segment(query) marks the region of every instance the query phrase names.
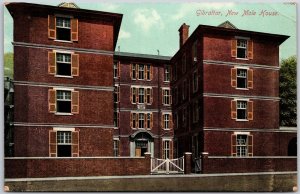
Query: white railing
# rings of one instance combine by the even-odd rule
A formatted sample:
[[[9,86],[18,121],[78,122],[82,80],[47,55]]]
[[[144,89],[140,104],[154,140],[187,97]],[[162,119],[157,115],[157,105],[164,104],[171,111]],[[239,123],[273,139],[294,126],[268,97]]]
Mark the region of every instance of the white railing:
[[[183,157],[175,159],[165,159],[151,158],[151,172],[152,174],[161,173],[169,174],[172,173],[184,173],[184,155]]]

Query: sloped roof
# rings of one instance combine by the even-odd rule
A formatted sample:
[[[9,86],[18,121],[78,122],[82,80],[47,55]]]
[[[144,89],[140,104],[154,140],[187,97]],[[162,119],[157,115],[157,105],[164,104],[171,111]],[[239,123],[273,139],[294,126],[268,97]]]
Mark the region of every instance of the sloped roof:
[[[168,61],[172,58],[169,56],[154,55],[146,54],[133,53],[125,52],[119,52],[117,51],[113,54],[117,57],[124,57],[141,58],[147,59],[164,60]]]
[[[220,27],[234,29],[239,29],[237,27],[232,24],[232,23],[227,20],[227,21],[224,22],[217,26]]]

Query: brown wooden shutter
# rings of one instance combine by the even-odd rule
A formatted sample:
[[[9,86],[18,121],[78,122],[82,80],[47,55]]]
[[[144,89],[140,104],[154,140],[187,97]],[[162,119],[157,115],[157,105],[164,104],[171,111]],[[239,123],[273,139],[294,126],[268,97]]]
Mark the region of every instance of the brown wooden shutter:
[[[48,73],[51,74],[56,74],[56,53],[52,51],[49,51],[48,54]]]
[[[139,103],[139,88],[136,88],[135,93],[136,99],[136,103]]]
[[[253,41],[252,40],[248,40],[247,45],[247,50],[248,54],[247,55],[248,59],[253,59]]]
[[[78,19],[73,19],[75,18],[71,19],[71,41],[78,41]]]
[[[77,54],[72,54],[71,60],[72,72],[72,76],[78,76],[79,74],[79,55]]]
[[[170,105],[172,105],[172,101],[171,88],[169,91],[170,95],[169,99],[170,103]]]
[[[234,134],[232,134],[231,137],[231,155],[233,156],[237,156],[236,145],[237,147],[237,136]]]
[[[57,136],[56,131],[51,130],[50,132],[49,130],[49,157],[57,157]]]
[[[248,116],[248,118],[247,116],[248,120],[253,120],[253,101],[248,101],[247,105],[247,109],[248,115],[247,113]]]
[[[172,129],[173,129],[173,123],[172,114],[170,114],[169,119],[169,128]]]
[[[150,91],[150,102],[152,105],[153,101],[153,88],[151,88]]]
[[[161,128],[164,129],[164,114],[162,114],[161,117]]]
[[[150,80],[154,79],[153,78],[153,65],[150,65]]]
[[[152,130],[153,126],[153,113],[150,113],[150,127]]]
[[[72,94],[72,99],[71,97],[72,101],[72,106],[71,110],[73,111],[70,111],[74,114],[79,114],[79,91],[73,91]]]
[[[72,157],[79,157],[79,131],[73,131],[72,134]]]
[[[232,39],[231,42],[231,56],[233,57],[237,57],[237,40],[236,39]]]
[[[56,111],[56,90],[52,89],[49,89],[48,92],[48,109],[50,113],[55,113]]]
[[[144,104],[147,104],[147,91],[148,91],[145,87],[144,89]]]
[[[144,127],[146,130],[147,126],[147,113],[144,113]]]
[[[237,108],[236,107],[237,101],[233,100],[231,102],[231,117],[232,119],[236,119],[237,117]]]
[[[237,69],[236,68],[232,68],[231,71],[231,86],[233,87],[237,87]]]
[[[56,39],[56,17],[53,15],[48,15],[48,38],[51,39]]]
[[[130,113],[130,127],[133,128],[133,113]]]
[[[135,113],[135,116],[136,128],[140,128],[139,123],[139,114],[137,113]]]
[[[248,78],[247,82],[248,80],[248,85],[247,83],[248,87],[248,88],[252,89],[253,87],[253,70],[251,69],[248,70],[248,75],[247,80]]]
[[[253,135],[248,135],[248,156],[253,156]]]
[[[135,66],[136,72],[135,70],[136,75],[136,79],[139,79],[139,76],[138,78],[139,74],[139,71],[138,66],[139,68],[138,64],[135,64]]]
[[[133,79],[133,75],[132,77],[133,73],[132,75],[133,68],[133,64],[130,64],[130,78]]]
[[[144,65],[144,80],[148,80],[149,78],[147,76],[147,72],[148,68],[147,65]]]
[[[133,88],[131,86],[130,91],[130,100],[132,104],[133,102]]]

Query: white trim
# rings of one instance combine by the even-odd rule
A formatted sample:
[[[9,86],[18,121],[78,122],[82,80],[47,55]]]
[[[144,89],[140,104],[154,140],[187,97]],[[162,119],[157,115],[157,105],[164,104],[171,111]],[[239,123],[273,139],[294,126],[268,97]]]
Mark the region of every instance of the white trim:
[[[265,96],[253,96],[243,95],[227,94],[210,93],[203,93],[203,96],[206,97],[211,97],[224,98],[228,98],[245,99],[243,98],[249,99],[266,100],[270,100],[279,101],[280,99],[279,97]]]
[[[58,112],[53,113],[56,115],[63,116],[69,116],[74,115],[72,113],[68,113]]]
[[[55,74],[57,75],[54,75],[54,77],[63,78],[75,78],[73,76],[69,76],[59,75]]]
[[[140,85],[130,85],[132,89],[133,88],[139,88],[137,89],[142,88],[147,89],[148,88],[152,89],[152,86]],[[120,83],[120,85],[121,85],[121,84]],[[143,103],[142,102],[142,104],[143,104]]]
[[[75,128],[67,128],[59,127],[59,128],[57,127],[53,127],[53,131],[70,131],[74,132],[75,130]]]
[[[271,159],[269,158],[278,159],[297,159],[297,156],[237,156],[239,157],[235,156],[208,156],[208,158],[216,158],[216,159],[218,158],[222,159],[220,158],[236,159],[260,159],[267,158]]]
[[[272,129],[257,129],[241,128],[234,128],[236,129],[230,128],[220,128],[208,127],[204,127],[203,130],[206,131],[220,131],[218,132],[227,131],[244,130],[248,131],[259,132],[263,132],[267,133],[271,132],[272,133],[276,132],[291,133],[297,133],[297,130],[288,130]]]
[[[250,135],[250,132],[245,132],[237,131],[239,132],[234,132],[235,135]]]
[[[249,102],[249,98],[234,98],[234,101],[245,101]]]
[[[170,90],[170,87],[161,87],[162,90]]]
[[[277,71],[280,70],[280,67],[278,66],[265,65],[257,64],[241,63],[231,62],[223,61],[207,60],[203,60],[203,64],[210,65],[219,65],[228,66],[232,66],[234,67],[235,65],[248,66],[246,67],[257,68],[273,70]]]
[[[57,42],[69,43],[73,43],[73,41],[61,40],[57,39],[53,40]],[[68,27],[68,29],[69,29],[69,28]]]
[[[120,141],[119,137],[113,137],[113,140]]]
[[[250,59],[247,58],[235,58],[239,60],[243,60],[246,61]]]
[[[58,123],[32,123],[18,122],[14,122],[13,124],[14,126],[18,126],[23,127],[21,126],[28,127],[67,127],[88,128],[107,128],[114,129],[114,126],[112,125],[107,125],[95,124],[91,125],[87,124],[76,124]]]
[[[74,90],[74,88],[58,87],[57,86],[52,88],[55,90],[58,90],[71,91],[73,92]]]
[[[56,49],[51,50],[56,53],[67,54],[74,54],[74,52],[72,51],[64,50]]]
[[[249,40],[251,39],[248,37],[238,36],[233,37],[236,39],[240,39]]]
[[[251,68],[242,66],[235,65],[234,68],[237,69],[244,69],[249,70]]]

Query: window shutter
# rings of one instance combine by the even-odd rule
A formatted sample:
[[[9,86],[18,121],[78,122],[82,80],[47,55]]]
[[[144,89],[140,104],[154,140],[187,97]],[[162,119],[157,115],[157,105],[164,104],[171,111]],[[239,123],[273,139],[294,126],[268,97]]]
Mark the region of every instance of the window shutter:
[[[253,120],[253,101],[248,101],[247,105],[247,109],[248,115],[247,113],[248,116],[248,118],[247,116],[248,120]]]
[[[48,15],[48,38],[51,39],[56,39],[56,19],[54,15]]]
[[[153,88],[151,88],[150,91],[150,102],[152,105],[153,101]]]
[[[133,113],[130,113],[130,127],[133,128]]]
[[[136,79],[139,79],[139,76],[138,78],[139,74],[139,71],[138,66],[139,68],[138,64],[135,64],[136,73],[135,71],[136,75]]]
[[[133,79],[132,75],[133,67],[132,68],[133,64],[130,64],[130,78]]]
[[[49,51],[48,54],[48,73],[51,74],[56,74],[56,53],[52,51]]]
[[[248,40],[247,45],[247,49],[248,55],[247,53],[248,59],[253,59],[253,41],[252,40]]]
[[[72,133],[72,157],[79,157],[79,131],[75,131],[73,132]]]
[[[75,18],[71,19],[71,41],[78,41],[78,19],[73,19]]]
[[[52,89],[49,89],[48,92],[48,104],[49,112],[51,113],[55,113],[56,111],[56,90]]]
[[[120,86],[117,86],[117,101],[120,102]]]
[[[150,79],[147,77],[147,72],[148,68],[147,65],[144,65],[144,79],[146,80]]]
[[[164,129],[164,114],[162,114],[161,117],[161,128]]]
[[[231,71],[231,85],[232,87],[236,87],[237,85],[237,69],[236,68],[232,68]]]
[[[144,113],[144,127],[146,130],[147,126],[147,113]]]
[[[162,88],[161,91],[162,104],[164,104],[164,90]]]
[[[71,99],[72,101],[72,107],[71,109],[73,114],[78,114],[79,112],[79,91],[74,91],[73,90]]]
[[[150,127],[152,130],[153,126],[153,113],[150,113]]]
[[[150,65],[150,80],[154,79],[153,78],[153,65]]]
[[[139,88],[136,88],[135,93],[136,99],[136,103],[139,103]]]
[[[131,86],[130,91],[130,100],[132,104],[133,102],[133,88]]]
[[[237,56],[237,40],[236,39],[232,39],[231,42],[231,56],[236,58]]]
[[[148,89],[144,88],[144,104],[147,104],[147,97]]]
[[[170,114],[169,117],[169,128],[172,129],[173,129],[173,125],[172,114]]]
[[[250,69],[248,71],[248,81],[247,79],[248,83],[247,85],[249,86],[247,87],[252,89],[253,87],[253,71],[254,70]]]
[[[165,158],[164,149],[164,145],[165,147],[164,142],[162,139],[161,143],[162,141],[161,145],[161,149],[162,159],[167,159]]]
[[[50,132],[49,130],[49,157],[57,157],[57,136],[56,131],[51,130]]]
[[[139,126],[139,115],[140,114],[136,113],[135,114],[136,128],[141,128],[141,126]]]
[[[231,137],[231,155],[233,156],[237,156],[236,145],[237,147],[237,138],[236,140],[237,136],[234,134],[232,134]]]
[[[169,90],[170,94],[169,99],[170,105],[172,105],[172,100],[171,89]]]
[[[231,103],[231,117],[232,119],[236,119],[237,117],[237,111],[236,108],[237,110],[236,103],[238,103],[234,100],[232,100]]]
[[[79,74],[79,55],[77,54],[72,54],[71,60],[72,72],[72,76],[78,76]]]
[[[253,135],[248,135],[248,156],[253,156]]]

